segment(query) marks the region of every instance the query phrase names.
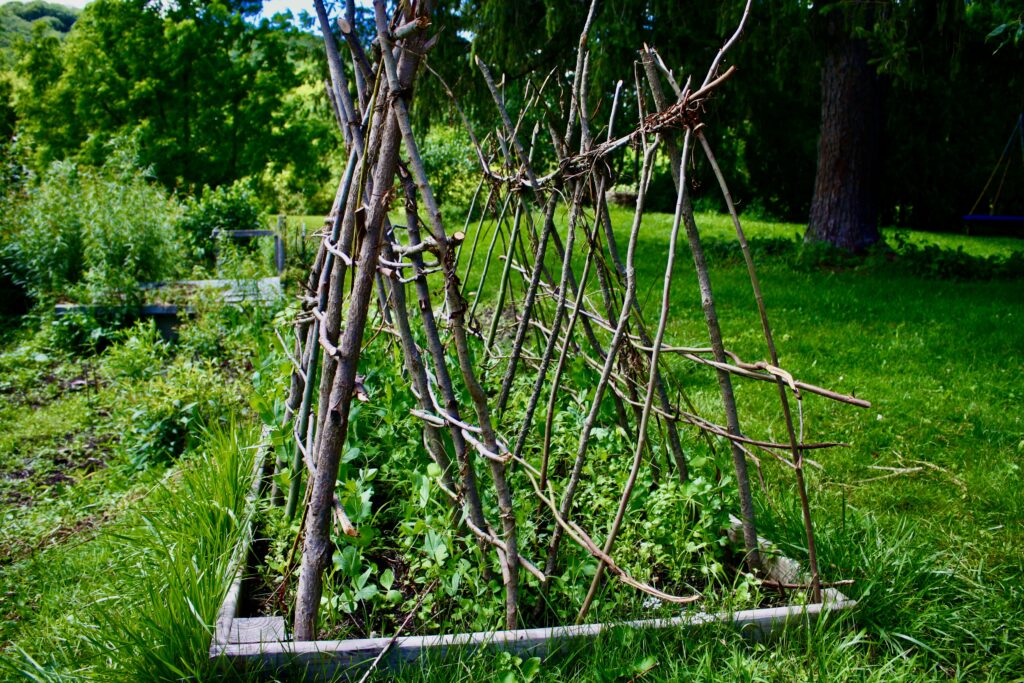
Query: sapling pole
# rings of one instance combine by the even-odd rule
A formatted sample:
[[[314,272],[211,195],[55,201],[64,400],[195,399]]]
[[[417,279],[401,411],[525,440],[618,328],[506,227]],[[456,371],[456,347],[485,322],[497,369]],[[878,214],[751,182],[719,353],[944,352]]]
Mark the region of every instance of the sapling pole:
[[[598,263],[597,270],[601,294],[609,321],[615,317],[615,304],[611,286],[600,248],[593,238],[589,242],[588,254],[596,252]],[[590,318],[585,315],[581,321],[584,329],[584,333],[589,343],[599,357],[604,357],[604,352],[592,328]],[[619,426],[629,434],[631,431],[629,421],[624,405],[617,395],[612,396]],[[565,144],[559,141],[559,136],[552,126],[548,126],[560,165],[568,162],[568,151]],[[568,283],[569,287],[576,294],[583,285],[576,286],[572,271],[570,269]],[[603,191],[603,186],[599,181],[597,190],[598,202]],[[589,147],[581,147],[581,153],[590,152]],[[615,107],[613,102],[613,109],[609,119],[614,119]],[[555,232],[556,251],[560,248]],[[589,134],[584,140],[585,145],[590,143]],[[580,114],[585,114],[586,109],[582,109]],[[634,416],[639,420],[639,412]],[[609,243],[613,248],[615,243]]]
[[[715,360],[723,363],[726,357],[708,270],[699,234],[688,198],[683,196],[683,215],[686,232],[698,277],[698,282],[706,325],[708,329]],[[755,571],[761,571],[761,564],[755,520],[755,514],[746,461],[746,456],[735,440],[730,440],[734,468],[737,478],[747,565]],[[740,426],[730,373],[723,370],[716,370],[729,434],[739,436],[742,432]]]
[[[392,83],[390,102],[385,101],[377,159],[373,172],[373,191],[368,197],[368,205],[358,207],[352,214],[353,222],[360,223],[365,214],[365,231],[360,250],[360,268],[355,272],[344,332],[337,347],[338,355],[328,404],[321,404],[320,410],[325,416],[315,455],[317,471],[313,481],[304,539],[302,566],[297,594],[294,630],[297,641],[315,639],[324,571],[329,563],[331,545],[329,531],[334,491],[342,450],[346,436],[362,340],[373,290],[375,269],[384,223],[390,203],[386,197],[396,174],[401,135],[395,116],[388,115],[401,101],[401,93],[411,85],[418,64],[423,42],[417,34],[411,38],[396,70],[397,83]],[[332,301],[340,300],[342,291],[339,286],[332,293]],[[387,60],[388,51],[386,47],[382,52]]]
[[[296,442],[296,448],[291,467],[291,475],[285,513],[289,520],[294,518],[300,492],[302,479],[301,454],[302,447],[301,438],[309,428],[311,403],[319,353],[318,341],[319,337],[319,321],[315,319],[309,327],[306,343],[307,354],[306,369],[307,380],[304,385],[303,392],[295,426],[293,430]]]
[[[554,213],[556,206],[555,195],[548,199],[545,211],[545,220],[539,236],[534,255],[534,268],[524,300],[522,315],[516,333],[496,406],[499,416],[504,412],[510,391],[512,382],[525,339],[536,296],[537,289],[544,267],[544,261],[549,241],[553,231]],[[486,64],[477,57],[476,61],[498,110],[506,131],[532,185],[537,188],[538,183],[528,156],[525,152],[516,134],[502,97]]]
[[[319,294],[323,304],[318,307],[322,315],[320,332],[323,349],[317,416],[314,429],[314,438],[318,441],[322,432],[327,413],[326,407],[329,400],[336,367],[335,356],[329,351],[338,345],[344,297],[344,288],[348,264],[345,259],[351,260],[351,254],[356,237],[357,226],[355,219],[367,181],[367,169],[371,164],[371,157],[380,149],[382,132],[384,128],[383,115],[374,115],[382,77],[378,72],[369,104],[366,109],[362,126],[353,128],[353,150],[350,154],[350,164],[346,171],[346,181],[332,227],[331,242],[337,249],[328,249],[329,264],[334,267],[326,267],[321,275]],[[365,150],[363,142],[363,130],[369,125],[369,150]],[[357,192],[350,192],[354,182]]]
[[[543,264],[551,234],[554,230],[554,215],[557,205],[557,197],[553,194],[547,202],[543,224],[534,255],[534,266],[524,299],[522,316],[514,338],[511,352],[496,407],[499,415],[503,413],[507,402],[519,357],[526,339],[529,319],[532,313],[543,270]]]
[[[459,419],[460,409],[448,368],[444,346],[440,337],[432,306],[430,288],[423,271],[422,254],[414,251],[410,256],[415,268],[416,276],[414,281],[427,347],[435,366],[435,376],[445,403],[445,413]],[[466,516],[479,529],[487,528],[478,488],[476,474],[465,439],[460,429],[452,425],[451,436],[460,472],[460,482],[468,511]],[[400,168],[400,179],[404,192],[406,204],[407,227],[410,246],[422,244],[416,200],[416,188],[411,176]]]
[[[645,147],[642,177],[638,190],[637,203],[630,235],[626,267],[626,290],[617,325],[604,362],[601,376],[596,387],[589,412],[584,422],[572,471],[558,512],[565,520],[570,518],[575,492],[581,477],[592,431],[595,425],[605,391],[613,371],[618,350],[626,334],[626,327],[631,313],[631,300],[636,294],[636,283],[634,263],[635,253],[644,210],[646,195],[652,172],[656,146],[650,145]],[[551,576],[556,566],[558,549],[562,538],[561,527],[556,526],[549,542],[547,562],[544,571],[545,575]]]
[[[602,551],[610,556],[614,544],[639,474],[653,402],[658,374],[657,370],[661,346],[663,341],[669,313],[672,277],[679,231],[682,218],[683,201],[685,192],[685,172],[690,150],[691,131],[687,130],[685,135],[679,170],[680,180],[675,215],[669,241],[669,249],[666,263],[659,320],[650,361],[649,376],[641,420],[637,430],[637,436],[632,467],[622,493],[616,515]],[[581,623],[588,611],[603,577],[605,562],[599,562],[587,594],[577,616],[576,622]]]
[[[516,207],[512,228],[507,245],[505,261],[500,276],[496,303],[484,344],[485,353],[489,352],[494,342],[505,301],[513,255],[523,218],[524,202],[520,199]]]
[[[682,196],[681,205],[682,217],[693,258],[701,296],[702,308],[715,360],[721,363],[726,360],[723,342],[708,269],[688,193],[679,174],[680,153],[671,138],[666,138],[665,143],[669,153],[674,183]],[[736,475],[747,564],[755,571],[760,571],[761,565],[756,526],[755,514],[745,454],[735,441],[730,440],[734,470]],[[728,372],[717,370],[717,378],[729,433],[739,437],[741,431],[731,378]],[[666,111],[667,105],[651,56],[645,51],[646,58],[644,62],[650,88],[658,111]],[[704,83],[704,88],[708,87],[724,49],[718,55]],[[746,12],[740,26],[741,30],[746,17]]]
[[[302,340],[308,331],[309,323],[302,323],[294,326],[296,337],[293,347],[293,355],[299,359],[298,364],[294,366],[291,373],[289,389],[286,400],[286,408],[282,423],[282,428],[287,431],[301,403],[301,397],[307,377],[306,373],[307,369],[304,360],[306,356]],[[272,506],[280,506],[284,501],[283,491],[278,482],[280,473],[286,463],[284,456],[276,447],[271,484],[270,498]]]
[[[473,319],[476,310],[485,288],[486,278],[489,271],[492,258],[505,217],[507,209],[511,202],[513,197],[513,193],[509,192],[506,196],[501,209],[495,220],[494,228],[491,240],[484,261],[480,276],[479,282],[469,314],[470,319]],[[467,265],[467,281],[472,264]],[[520,196],[517,200],[517,204],[522,201]]]
[[[466,306],[459,293],[453,248],[444,230],[440,209],[435,200],[412,129],[406,104],[400,96],[393,100],[393,119],[399,127],[416,185],[427,211],[438,250],[439,260],[444,266],[451,327],[463,380],[475,407],[485,446],[492,452],[498,452],[497,441],[492,425],[486,396],[475,375],[474,362],[469,350],[464,321]],[[498,462],[488,461],[491,473],[503,528],[506,549],[502,558],[506,595],[506,627],[516,628],[518,614],[519,562],[515,512],[510,491],[505,476],[505,465]],[[382,57],[393,94],[401,93],[404,88],[391,54],[382,0],[375,0],[375,14]]]
[[[811,577],[812,598],[816,602],[821,602],[820,578],[812,520],[803,472],[803,455],[793,421],[786,384],[782,377],[776,376],[776,382],[791,448],[792,462],[796,478],[808,549],[808,560]],[[702,131],[698,131],[698,136],[708,160],[716,176],[733,222],[739,244],[743,253],[761,321],[763,334],[773,366],[779,367],[779,358],[769,322],[761,288],[751,253],[727,183],[708,141]]]
[[[486,176],[481,176],[466,213],[466,216],[462,232],[468,234],[469,227],[477,202],[486,180]],[[455,260],[457,264],[460,260],[463,246],[461,242],[456,250]]]
[[[562,320],[565,314],[565,306],[571,274],[576,225],[581,211],[585,182],[581,180],[577,185],[571,201],[561,275],[557,296],[557,304],[552,329],[538,369],[534,389],[528,402],[523,424],[513,451],[513,458],[521,455],[531,428],[534,415],[552,357],[558,341]],[[546,481],[551,422],[553,418],[554,396],[561,379],[566,353],[572,339],[572,333],[578,316],[575,310],[566,333],[551,389],[545,423],[545,437],[542,458],[541,479],[542,487]],[[595,246],[592,241],[588,239],[588,249],[582,279],[576,293],[576,307],[580,305]],[[581,104],[581,117],[583,134],[582,151],[586,152],[589,148],[589,137],[585,105]],[[585,73],[582,79],[585,87],[586,79]],[[614,121],[614,105],[611,116]]]
[[[546,487],[550,456],[550,450],[557,395],[561,386],[561,379],[567,359],[574,328],[579,317],[584,292],[590,269],[594,259],[595,248],[591,247],[587,252],[581,277],[580,284],[553,376],[546,408],[540,472],[540,486],[542,490]],[[523,447],[517,442],[514,453],[521,454]]]
[[[358,124],[337,46],[326,9],[322,0],[314,0],[314,5],[324,42],[327,56],[334,98],[337,103],[340,117],[345,125],[342,131],[346,144],[351,144],[354,131],[350,128]]]
[[[359,42],[355,41],[358,51],[352,47],[352,41],[348,39],[351,34],[351,28],[355,22],[355,0],[345,0],[345,18],[339,17],[338,22],[339,28],[350,49],[353,67],[353,77],[356,87],[357,96],[360,106],[364,106],[368,100],[367,81],[371,77],[372,71],[367,63],[363,71],[359,56],[365,61],[365,55]]]
[[[550,335],[539,366],[536,372],[534,387],[527,405],[523,421],[513,452],[514,458],[521,455],[533,422],[535,412],[558,340],[560,330],[565,313],[568,280],[571,269],[572,252],[575,239],[576,225],[581,210],[580,205],[582,198],[582,182],[573,197],[567,226],[566,247],[562,268],[555,313]],[[567,333],[566,344],[568,345],[572,330]]]
[[[386,286],[390,293],[390,304],[401,345],[403,362],[409,375],[409,380],[422,409],[429,411],[432,407],[429,397],[427,376],[419,349],[413,337],[408,314],[405,286],[397,276],[386,278]],[[444,451],[440,435],[435,427],[426,424],[424,428],[425,443],[428,454],[441,471],[442,482],[447,489],[456,490],[455,482],[452,477],[451,462]],[[382,246],[382,253],[386,259],[396,261],[397,257],[386,239]]]
[[[492,349],[500,320],[503,312],[511,267],[516,246],[521,244],[521,235],[520,231],[524,211],[529,214],[529,208],[521,195],[519,195],[511,233],[509,237],[505,263],[502,270],[499,282],[497,299],[489,328],[485,338],[484,349],[485,354],[490,354]],[[530,150],[527,156],[527,163],[531,163],[537,135],[537,126],[535,126],[531,140]],[[507,158],[508,154],[505,144],[501,147]],[[532,222],[527,215],[527,224],[532,227]]]
[[[305,344],[304,361],[305,380],[302,384],[302,394],[297,421],[292,430],[296,439],[296,451],[293,458],[286,509],[286,516],[290,519],[294,518],[302,479],[300,466],[301,462],[302,438],[312,429],[314,422],[310,421],[312,393],[316,378],[319,352],[320,320],[315,317],[311,323]],[[328,300],[327,279],[331,274],[335,257],[326,247],[322,239],[310,274],[308,288],[317,292],[315,308],[322,313],[326,310]],[[332,243],[337,241],[342,229],[341,213],[347,203],[359,154],[353,150],[349,155],[347,164],[335,198],[331,231],[329,239]],[[308,438],[306,448],[311,448]]]
[[[587,43],[590,30],[596,14],[597,0],[591,0],[585,22],[578,41],[577,56],[570,96],[569,112],[564,140],[567,150],[570,146],[577,112],[580,107],[580,96],[581,84],[584,79],[580,77],[584,72],[584,66],[587,53]]]
[[[465,291],[468,283],[480,238],[483,231],[483,227],[494,197],[495,191],[495,187],[491,186],[486,200],[480,214],[480,219],[474,233],[473,242],[471,246],[469,256],[466,260],[466,267],[462,279],[462,295],[465,296]],[[460,262],[463,253],[462,248],[461,244],[456,262]]]

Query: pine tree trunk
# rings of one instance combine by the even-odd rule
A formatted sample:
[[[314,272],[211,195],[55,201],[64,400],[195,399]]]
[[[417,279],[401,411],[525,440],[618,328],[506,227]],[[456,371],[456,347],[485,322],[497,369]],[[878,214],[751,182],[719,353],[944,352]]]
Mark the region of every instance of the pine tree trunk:
[[[827,18],[827,48],[822,67],[822,113],[815,187],[805,242],[824,242],[848,251],[860,252],[880,239],[878,221],[882,110],[880,81],[875,69],[869,62],[868,46],[864,40],[852,37],[850,25],[841,11],[832,11]]]

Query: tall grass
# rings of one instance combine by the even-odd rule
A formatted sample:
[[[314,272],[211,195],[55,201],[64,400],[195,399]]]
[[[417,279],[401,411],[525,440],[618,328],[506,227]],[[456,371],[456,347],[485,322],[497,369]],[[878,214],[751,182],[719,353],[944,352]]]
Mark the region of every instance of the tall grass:
[[[596,640],[561,646],[558,656],[537,663],[503,653],[459,651],[429,657],[407,667],[398,677],[402,680],[467,682],[487,680],[512,681],[843,681],[1024,680],[1024,626],[1017,617],[1022,607],[1020,578],[993,582],[986,568],[954,560],[920,537],[914,522],[906,521],[894,528],[884,528],[868,513],[848,509],[845,514],[819,521],[818,534],[823,543],[822,566],[857,581],[843,590],[859,602],[851,613],[826,614],[815,624],[792,627],[771,643],[751,643],[729,626],[709,625],[690,630],[611,630]],[[795,505],[761,529],[792,555],[801,556],[801,518]],[[390,680],[387,672],[380,672],[375,680]]]
[[[251,488],[257,433],[253,428],[234,425],[213,428],[206,436],[204,445],[140,503],[139,507],[90,542],[49,550],[44,558],[53,584],[46,586],[44,612],[25,636],[0,654],[0,676],[39,681],[107,680],[118,681],[171,681],[208,679],[213,673],[207,655],[217,611],[231,580],[229,564],[232,552],[247,525],[246,495]]]

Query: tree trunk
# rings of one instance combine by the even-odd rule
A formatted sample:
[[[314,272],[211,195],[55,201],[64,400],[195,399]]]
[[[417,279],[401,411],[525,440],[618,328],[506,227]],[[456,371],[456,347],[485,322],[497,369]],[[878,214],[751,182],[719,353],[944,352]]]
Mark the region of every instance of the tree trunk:
[[[822,67],[822,113],[816,179],[805,242],[824,242],[848,251],[860,252],[880,239],[878,221],[882,110],[880,81],[876,71],[869,61],[869,50],[865,41],[852,36],[852,23],[842,10],[829,12],[826,27],[827,48]]]

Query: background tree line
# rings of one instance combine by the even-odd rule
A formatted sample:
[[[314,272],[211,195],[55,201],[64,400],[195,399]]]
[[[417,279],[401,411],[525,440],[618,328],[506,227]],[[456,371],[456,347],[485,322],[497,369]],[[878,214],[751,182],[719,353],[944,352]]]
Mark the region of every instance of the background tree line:
[[[958,0],[866,2],[862,0],[754,1],[750,29],[728,61],[740,71],[707,113],[721,162],[731,168],[738,200],[746,211],[798,222],[827,222],[829,211],[854,224],[854,248],[876,239],[878,223],[937,230],[961,230],[960,216],[971,208],[1024,104],[1024,46],[1021,42],[1022,1]],[[251,177],[271,210],[324,211],[339,146],[324,93],[322,49],[308,15],[295,24],[282,17],[259,19],[259,0],[181,0],[164,4],[141,0],[95,0],[77,19],[65,9],[39,2],[0,6],[2,62],[0,126],[6,138],[15,132],[31,167],[41,169],[54,160],[72,158],[84,164],[102,164],[112,139],[129,135],[157,179],[173,192],[192,193]],[[479,56],[505,75],[505,94],[517,107],[531,78],[536,85],[552,72],[551,97],[557,97],[575,63],[576,40],[590,3],[583,0],[544,1],[462,0],[439,3],[434,27],[444,32],[429,61],[452,85],[481,135],[494,128],[495,111],[472,60]],[[660,0],[602,0],[593,37],[591,111],[603,121],[617,78],[627,77],[624,108],[637,107],[628,77],[638,43],[655,46],[677,76],[702,72],[742,10],[743,2],[679,3]],[[432,128],[436,168],[470,170],[472,162],[452,107],[436,79],[422,78],[415,111],[421,125]],[[1000,205],[993,208],[1000,213],[1024,213],[1024,158],[1007,175]],[[711,176],[699,166],[694,171],[694,196],[700,207],[716,209]],[[654,188],[671,204],[671,183],[664,165]],[[845,194],[853,212],[811,202]],[[621,184],[635,183],[635,168],[616,168]],[[366,8],[357,8],[357,21],[370,20]]]
[[[877,238],[877,224],[940,230],[961,230],[960,216],[972,207],[1024,105],[1024,57],[1021,24],[1024,2],[991,0],[886,1],[826,0],[807,3],[779,0],[754,1],[749,29],[727,61],[740,70],[709,112],[714,145],[735,179],[734,191],[747,210],[796,222],[807,222],[817,192],[816,183],[830,178],[840,193],[854,182],[842,165],[856,158],[862,186],[854,199],[861,210],[855,230],[875,229],[875,233],[859,236],[867,243]],[[625,77],[627,91],[637,44],[655,45],[681,83],[686,74],[702,74],[724,36],[734,27],[745,2],[680,3],[657,0],[606,0],[600,2],[594,31],[592,112],[608,106],[615,79]],[[464,65],[476,53],[507,75],[506,92],[519,93],[526,78],[540,79],[555,66],[573,65],[578,31],[586,16],[588,2],[478,0],[464,3],[445,19],[462,41],[444,40],[444,48],[464,57]],[[999,206],[980,205],[983,212],[1024,214],[1024,155],[1019,154],[1008,172]],[[486,95],[471,68],[446,59],[436,61],[451,80],[462,80],[484,122],[492,115]],[[831,159],[819,156],[819,138],[827,121],[844,134]],[[830,91],[835,98],[840,66],[855,81],[838,108],[822,112]],[[708,170],[697,168],[695,195],[700,200],[702,187],[714,187]],[[620,176],[626,183],[635,180],[629,167]],[[635,95],[624,97],[624,106],[635,108]]]
[[[42,169],[54,161],[70,158],[87,165],[101,165],[111,153],[111,141],[128,137],[139,153],[139,161],[162,185],[179,194],[194,194],[242,179],[251,179],[273,210],[301,211],[309,203],[323,202],[319,192],[329,193],[330,167],[337,142],[322,91],[320,48],[316,40],[282,17],[256,19],[263,3],[244,0],[161,3],[144,0],[97,0],[87,5],[66,35],[54,30],[50,19],[64,11],[58,6],[43,2],[3,5],[4,14],[51,14],[32,23],[30,37],[11,40],[6,56],[7,120],[12,120],[30,168]]]

